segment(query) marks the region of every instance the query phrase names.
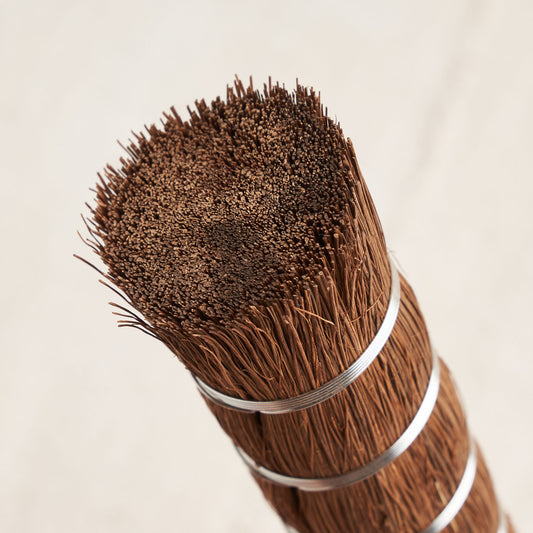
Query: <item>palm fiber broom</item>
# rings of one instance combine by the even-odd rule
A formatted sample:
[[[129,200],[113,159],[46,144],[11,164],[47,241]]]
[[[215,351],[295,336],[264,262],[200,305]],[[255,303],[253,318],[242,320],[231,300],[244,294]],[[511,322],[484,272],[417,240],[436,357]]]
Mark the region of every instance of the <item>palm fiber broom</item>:
[[[129,305],[117,305],[121,325],[136,327],[162,341],[193,374],[212,411],[245,460],[266,497],[287,525],[300,533],[445,532],[501,533],[513,530],[499,508],[483,456],[470,437],[457,393],[448,369],[433,353],[423,317],[412,289],[390,261],[379,220],[359,168],[351,142],[344,137],[340,126],[327,116],[315,91],[298,86],[293,93],[269,82],[262,93],[236,80],[234,89],[228,87],[226,100],[198,101],[187,122],[174,112],[164,115],[163,129],[151,127],[131,144],[119,170],[108,166],[100,178],[88,226],[91,237],[86,240],[107,266],[106,279]]]

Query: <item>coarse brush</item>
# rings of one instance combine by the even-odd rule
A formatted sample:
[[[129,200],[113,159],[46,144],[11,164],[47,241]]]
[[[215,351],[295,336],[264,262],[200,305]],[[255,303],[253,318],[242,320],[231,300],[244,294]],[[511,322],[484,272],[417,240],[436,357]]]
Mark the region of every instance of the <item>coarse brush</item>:
[[[483,456],[471,438],[449,369],[434,354],[419,306],[411,287],[390,261],[379,219],[359,168],[351,142],[345,138],[339,124],[329,118],[314,90],[299,86],[292,92],[270,81],[261,92],[236,80],[224,99],[197,102],[186,122],[173,110],[164,116],[163,128],[150,127],[129,146],[118,170],[108,166],[98,180],[96,200],[87,223],[90,235],[86,241],[106,264],[105,281],[127,301],[118,307],[122,325],[136,327],[162,341],[194,375],[212,412],[250,467],[265,496],[287,525],[302,533],[449,532],[497,533],[514,530],[499,508]],[[375,353],[358,375],[318,401],[307,402],[367,358],[373,349]],[[272,409],[276,399],[289,408]]]

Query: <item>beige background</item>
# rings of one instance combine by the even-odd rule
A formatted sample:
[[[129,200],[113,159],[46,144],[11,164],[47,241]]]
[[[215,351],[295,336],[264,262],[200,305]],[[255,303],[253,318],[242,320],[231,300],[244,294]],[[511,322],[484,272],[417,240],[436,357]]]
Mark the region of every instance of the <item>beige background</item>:
[[[97,283],[97,274],[71,258],[74,251],[91,257],[75,235],[98,170],[122,155],[114,139],[125,140],[174,104],[181,112],[197,97],[214,98],[237,73],[245,79],[252,73],[258,85],[270,74],[293,88],[295,78],[322,91],[323,100],[355,143],[362,168],[382,218],[388,240],[420,298],[435,345],[451,367],[462,389],[472,428],[483,447],[502,500],[523,533],[530,530],[533,483],[531,410],[532,406],[531,307],[533,287],[531,143],[533,139],[532,8],[528,1],[368,2],[268,1],[127,2],[0,1],[0,163],[1,187],[0,426],[0,530],[7,532],[152,532],[281,533],[282,528],[202,402],[185,370],[163,347],[134,331],[118,330],[107,303],[113,295]]]

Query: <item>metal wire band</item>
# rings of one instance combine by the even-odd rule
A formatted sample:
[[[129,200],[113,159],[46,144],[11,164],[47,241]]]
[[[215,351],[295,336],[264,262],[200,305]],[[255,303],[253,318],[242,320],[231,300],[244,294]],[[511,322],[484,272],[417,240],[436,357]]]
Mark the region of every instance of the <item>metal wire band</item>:
[[[469,495],[475,479],[477,471],[477,456],[476,447],[471,437],[470,440],[470,448],[464,472],[461,480],[454,494],[446,506],[428,527],[419,533],[440,533],[450,524],[461,509],[466,501]],[[507,533],[507,522],[502,512],[500,510],[500,522],[498,528],[497,533]],[[288,533],[295,533],[294,527],[287,526]]]
[[[497,531],[496,533],[508,533],[508,525],[507,520],[504,514],[500,508],[500,520]],[[298,533],[297,530],[292,527],[288,525],[286,525],[286,527],[287,533]]]
[[[466,501],[469,495],[475,479],[477,471],[477,456],[476,447],[472,438],[470,436],[470,449],[465,468],[462,478],[454,494],[451,498],[446,506],[427,528],[420,533],[439,533],[450,524],[461,509]]]
[[[336,377],[327,383],[313,390],[295,397],[283,399],[266,401],[258,401],[241,399],[224,394],[211,387],[197,377],[193,376],[202,394],[217,404],[236,410],[274,414],[279,414],[303,410],[319,404],[341,392],[358,378],[368,367],[380,353],[387,341],[394,327],[400,306],[400,281],[399,274],[391,259],[390,261],[391,279],[391,293],[388,308],[382,323],[377,333],[367,348],[353,364]]]
[[[504,514],[500,508],[500,520],[497,531],[496,533],[508,533],[508,527],[507,520]],[[286,527],[287,533],[298,533],[297,530],[292,527],[288,525],[286,525]]]
[[[440,386],[440,367],[438,357],[433,353],[433,367],[425,394],[417,413],[407,428],[399,438],[382,454],[368,463],[354,470],[339,475],[321,478],[299,478],[278,473],[259,465],[241,449],[236,449],[250,469],[259,476],[279,485],[297,488],[303,491],[312,492],[331,490],[345,487],[371,477],[393,461],[408,449],[424,428],[432,413],[437,399]]]

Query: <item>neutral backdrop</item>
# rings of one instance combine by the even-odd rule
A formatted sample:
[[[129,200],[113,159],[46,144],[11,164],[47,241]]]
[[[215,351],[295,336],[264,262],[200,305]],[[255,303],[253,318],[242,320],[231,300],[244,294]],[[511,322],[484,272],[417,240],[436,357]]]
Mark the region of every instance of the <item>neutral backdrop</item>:
[[[314,1],[91,1],[0,1],[0,173],[1,177],[0,436],[0,530],[7,532],[137,532],[282,533],[282,525],[266,503],[202,401],[185,369],[160,345],[136,331],[118,329],[107,302],[114,296],[98,283],[98,274],[72,258],[74,251],[95,260],[76,236],[97,172],[123,155],[115,140],[126,142],[133,132],[157,121],[172,104],[182,113],[196,98],[220,96],[236,74],[261,86],[269,75],[293,88],[296,79],[319,90],[326,105],[354,141],[360,164],[381,216],[388,242],[419,296],[435,346],[453,370],[463,394],[472,429],[482,445],[504,507],[510,512],[522,532],[530,531],[533,470],[531,449],[533,250],[531,147],[533,142],[532,5],[529,1],[366,2]]]

